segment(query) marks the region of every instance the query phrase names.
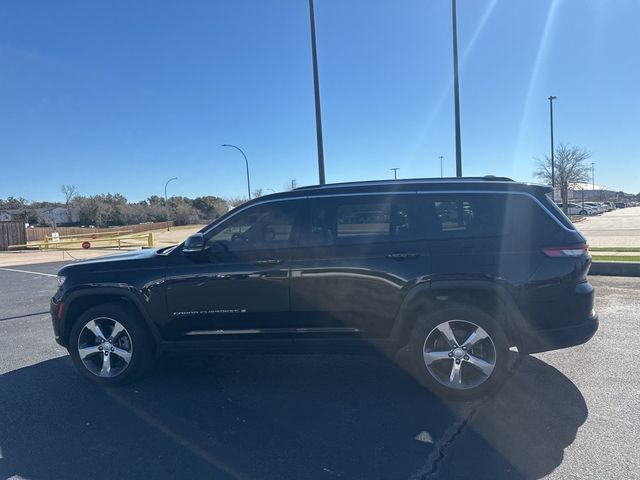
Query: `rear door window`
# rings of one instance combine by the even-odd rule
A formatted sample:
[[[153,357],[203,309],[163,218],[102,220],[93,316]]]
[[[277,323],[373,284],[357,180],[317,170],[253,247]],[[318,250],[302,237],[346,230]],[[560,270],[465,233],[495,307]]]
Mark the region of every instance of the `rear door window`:
[[[309,230],[303,237],[301,242],[307,245],[343,245],[365,243],[385,242],[409,238],[414,229],[409,214],[410,206],[408,196],[368,196],[356,197],[347,196],[313,200],[311,209]]]

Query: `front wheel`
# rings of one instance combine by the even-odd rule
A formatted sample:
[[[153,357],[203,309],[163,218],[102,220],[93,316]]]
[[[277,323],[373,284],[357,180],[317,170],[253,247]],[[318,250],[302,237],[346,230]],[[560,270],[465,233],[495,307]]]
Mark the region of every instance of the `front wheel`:
[[[154,356],[154,347],[153,340],[145,326],[133,310],[124,304],[110,303],[93,307],[82,314],[77,320],[72,328],[68,344],[69,353],[77,369],[87,378],[97,383],[107,385],[116,385],[128,383],[140,377],[150,366]]]
[[[435,394],[451,399],[462,400],[484,396],[499,386],[507,378],[509,353],[508,344],[502,330],[495,320],[481,310],[475,308],[461,306],[447,308],[428,317],[420,319],[414,330],[409,346],[415,373],[420,381]]]
[[[585,210],[581,210],[579,213],[579,214],[584,216],[588,215],[588,212]]]

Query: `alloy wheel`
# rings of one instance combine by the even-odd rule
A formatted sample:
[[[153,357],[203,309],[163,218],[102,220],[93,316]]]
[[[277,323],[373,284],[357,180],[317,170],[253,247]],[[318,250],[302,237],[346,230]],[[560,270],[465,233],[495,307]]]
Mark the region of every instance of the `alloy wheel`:
[[[86,323],[79,335],[77,348],[79,357],[87,370],[97,376],[104,378],[113,378],[123,373],[131,362],[133,347],[130,334],[122,324],[111,318],[101,317],[93,319]]]
[[[495,345],[489,334],[481,327],[471,322],[464,320],[449,320],[438,325],[428,334],[423,345],[423,357],[425,365],[430,375],[441,384],[449,388],[460,390],[466,390],[480,386],[490,377],[496,365],[496,350]]]

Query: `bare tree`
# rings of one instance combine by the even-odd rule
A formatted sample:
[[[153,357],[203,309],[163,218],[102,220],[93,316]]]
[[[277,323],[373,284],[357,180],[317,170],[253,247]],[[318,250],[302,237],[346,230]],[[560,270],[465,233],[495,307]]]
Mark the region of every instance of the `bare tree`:
[[[285,184],[283,187],[283,191],[289,191],[294,189],[298,187],[297,180],[295,179],[291,179],[290,183]]]
[[[71,185],[63,184],[61,187],[61,192],[64,194],[65,198],[65,205],[68,209],[70,203],[78,194],[78,190],[76,186],[75,185]]]
[[[560,187],[563,208],[566,214],[568,199],[568,192],[570,184],[587,182],[589,178],[589,167],[583,163],[591,157],[591,153],[583,147],[573,146],[562,143],[555,148],[554,156],[555,172],[555,184]],[[543,159],[536,158],[537,167],[533,175],[551,186],[552,181],[551,168],[551,156],[545,155]]]
[[[248,201],[247,197],[243,197],[239,196],[241,197],[230,197],[225,199],[226,203],[232,208],[235,208],[244,203]]]

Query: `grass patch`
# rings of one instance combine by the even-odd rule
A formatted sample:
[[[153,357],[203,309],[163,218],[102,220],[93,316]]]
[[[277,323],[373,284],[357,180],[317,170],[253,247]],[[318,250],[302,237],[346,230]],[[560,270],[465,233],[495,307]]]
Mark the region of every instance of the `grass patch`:
[[[627,256],[607,255],[592,255],[593,261],[597,261],[620,262],[640,262],[640,255]]]
[[[589,250],[593,252],[619,252],[623,253],[628,252],[634,253],[632,252],[640,252],[640,247],[589,247]]]

